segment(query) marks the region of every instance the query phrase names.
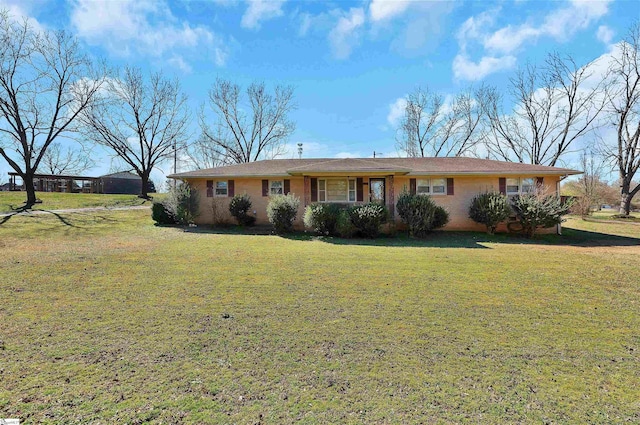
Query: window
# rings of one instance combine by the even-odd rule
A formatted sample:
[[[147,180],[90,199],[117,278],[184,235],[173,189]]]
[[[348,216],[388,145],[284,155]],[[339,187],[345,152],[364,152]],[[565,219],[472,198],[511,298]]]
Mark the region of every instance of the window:
[[[425,195],[429,195],[431,193],[430,188],[430,180],[428,179],[420,179],[416,181],[416,193],[420,195],[425,194]]]
[[[318,201],[321,202],[325,202],[326,200],[326,180],[318,180]]]
[[[535,182],[533,178],[524,178],[522,179],[521,180],[521,189],[522,193],[533,193],[534,191],[535,186]]]
[[[282,195],[284,192],[284,185],[282,180],[278,180],[276,181],[270,181],[270,187],[269,194],[272,195]]]
[[[446,179],[436,178],[438,179],[416,179],[416,194],[421,195],[446,195]]]
[[[218,196],[227,196],[228,194],[228,182],[226,181],[217,181],[215,184],[215,195]]]
[[[348,201],[351,202],[355,202],[356,200],[356,181],[353,179],[349,179],[348,182]]]
[[[446,179],[432,179],[432,193],[435,195],[442,195],[446,194]]]
[[[356,179],[318,179],[318,202],[356,202]]]
[[[536,187],[534,178],[506,178],[506,191],[508,195],[514,195],[528,193],[533,193]]]
[[[520,191],[519,179],[517,178],[507,178],[506,181],[506,190],[507,194],[518,194]]]

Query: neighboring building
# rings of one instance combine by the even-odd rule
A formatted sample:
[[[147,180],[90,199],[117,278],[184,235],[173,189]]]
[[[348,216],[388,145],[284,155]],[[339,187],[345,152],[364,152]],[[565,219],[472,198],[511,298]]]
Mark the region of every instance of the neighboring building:
[[[36,191],[45,192],[91,193],[120,194],[141,194],[141,179],[138,175],[128,172],[119,172],[99,177],[75,176],[60,175],[34,174],[34,184]],[[9,177],[8,190],[15,191],[24,190],[24,185],[19,175],[14,172],[10,172]],[[149,181],[149,193],[155,193],[155,188],[153,182]]]
[[[94,177],[66,175],[38,174],[34,174],[34,186],[36,191],[45,192],[89,193],[100,193],[100,183],[98,178]],[[24,190],[24,184],[20,176],[15,172],[9,172],[9,191],[16,191]]]
[[[401,220],[394,213],[397,196],[404,190],[414,193],[429,195],[450,213],[450,221],[444,230],[484,230],[484,226],[477,224],[467,216],[471,199],[478,194],[490,190],[499,191],[508,195],[517,195],[534,189],[536,185],[541,185],[550,193],[559,194],[559,182],[563,177],[581,172],[570,169],[470,158],[443,158],[303,159],[267,160],[174,174],[168,177],[187,181],[201,193],[200,214],[197,221],[201,224],[213,223],[213,202],[217,200],[226,206],[230,198],[236,194],[247,193],[251,198],[258,224],[267,224],[266,208],[270,195],[292,193],[299,197],[301,201],[296,222],[296,228],[302,228],[302,218],[306,205],[317,202],[329,202],[355,204],[378,202],[385,204],[396,221]]]
[[[0,191],[9,191],[11,190],[11,186],[10,183],[5,183],[1,185],[0,186]]]
[[[101,183],[102,193],[109,194],[141,194],[142,180],[137,174],[129,172],[118,172],[99,177]],[[155,193],[155,188],[153,182],[149,181],[149,193]]]

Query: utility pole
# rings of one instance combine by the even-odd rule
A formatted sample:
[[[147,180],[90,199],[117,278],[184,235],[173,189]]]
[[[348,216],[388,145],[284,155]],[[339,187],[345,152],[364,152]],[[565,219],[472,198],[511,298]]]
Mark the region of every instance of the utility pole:
[[[173,173],[176,174],[177,172],[177,141],[174,140],[174,160]],[[173,179],[173,184],[175,190],[176,187],[176,179]]]
[[[374,150],[373,154],[373,158],[376,158],[376,155],[381,156],[384,154],[378,152],[377,154]]]

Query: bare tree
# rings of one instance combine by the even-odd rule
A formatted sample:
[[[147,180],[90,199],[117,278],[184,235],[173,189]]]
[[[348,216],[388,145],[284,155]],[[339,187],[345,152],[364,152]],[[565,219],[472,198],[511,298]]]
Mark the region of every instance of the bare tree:
[[[224,159],[226,158],[221,157],[219,151],[212,144],[211,139],[202,134],[193,142],[188,145],[185,152],[189,163],[197,169],[201,169],[214,168],[224,164]]]
[[[220,158],[225,163],[242,163],[255,161],[267,157],[276,157],[284,153],[284,144],[295,129],[295,125],[289,118],[290,112],[295,109],[293,87],[277,85],[271,95],[267,90],[264,83],[253,83],[246,89],[246,101],[244,103],[240,85],[218,78],[209,92],[209,105],[217,117],[217,121],[212,125],[208,124],[203,107],[200,114],[200,123],[202,130],[202,145],[216,158]]]
[[[95,72],[90,62],[80,51],[77,41],[64,31],[50,32],[36,32],[27,20],[20,22],[15,20],[5,11],[0,11],[0,154],[23,180],[27,193],[26,208],[31,207],[36,201],[34,176],[45,154],[56,138],[63,134],[76,131],[77,118],[91,103],[104,81],[104,74]]]
[[[604,145],[604,150],[616,166],[619,175],[621,192],[620,214],[628,216],[631,209],[631,203],[634,197],[640,190],[640,184],[634,184],[633,180],[640,167],[640,22],[635,22],[624,41],[618,45],[618,49],[613,56],[611,68],[611,76],[614,88],[608,97],[607,117],[616,130],[616,144]]]
[[[69,174],[73,174],[78,175],[93,167],[95,164],[90,155],[82,150],[77,150],[70,147],[63,148],[59,142],[53,142],[43,155],[39,170],[43,170],[47,173],[56,175]]]
[[[595,157],[593,153],[589,153],[583,152],[580,158],[580,162],[583,173],[577,181],[578,199],[574,206],[578,208],[581,215],[584,217],[591,214],[593,206],[601,204],[603,199],[603,188],[606,184],[602,180],[603,162]]]
[[[586,135],[595,128],[596,119],[605,106],[606,83],[603,79],[593,80],[593,62],[580,68],[570,56],[550,54],[547,58],[544,66],[539,68],[532,65],[518,71],[515,77],[510,80],[510,95],[515,106],[512,114],[505,114],[501,108],[502,98],[494,89],[486,98],[485,110],[488,118],[488,128],[485,134],[486,147],[493,156],[508,161],[555,166],[562,157],[568,153],[577,140]]]
[[[161,73],[151,74],[147,83],[139,69],[126,67],[121,78],[111,79],[107,84],[107,95],[86,110],[82,117],[87,138],[98,144],[110,148],[116,156],[133,169],[142,179],[141,197],[148,198],[149,176],[154,167],[164,160],[173,155],[175,150],[183,147],[188,137],[189,112],[186,105],[187,98],[181,91],[178,81],[165,78]]]
[[[462,156],[471,152],[478,142],[480,125],[483,113],[482,106],[487,102],[483,99],[488,93],[484,86],[474,90],[470,89],[455,96],[450,104],[445,103],[443,96],[428,89],[418,88],[407,96],[404,115],[398,129],[396,148],[410,157],[441,156]]]

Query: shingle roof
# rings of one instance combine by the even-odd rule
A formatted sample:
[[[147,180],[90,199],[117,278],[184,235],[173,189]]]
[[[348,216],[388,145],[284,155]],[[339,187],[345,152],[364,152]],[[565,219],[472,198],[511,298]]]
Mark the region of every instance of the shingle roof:
[[[127,171],[123,171],[119,172],[108,174],[99,177],[102,178],[111,178],[124,179],[137,180],[141,180],[140,176],[137,175]]]
[[[561,175],[580,174],[575,170],[564,168],[472,158],[458,157],[445,158],[439,157],[428,157],[426,158],[348,158],[344,159],[326,158],[302,159],[286,159],[266,160],[198,170],[170,175],[171,178],[240,177],[271,177],[295,175],[317,175],[323,173],[358,173],[414,175],[507,175],[524,174]]]

